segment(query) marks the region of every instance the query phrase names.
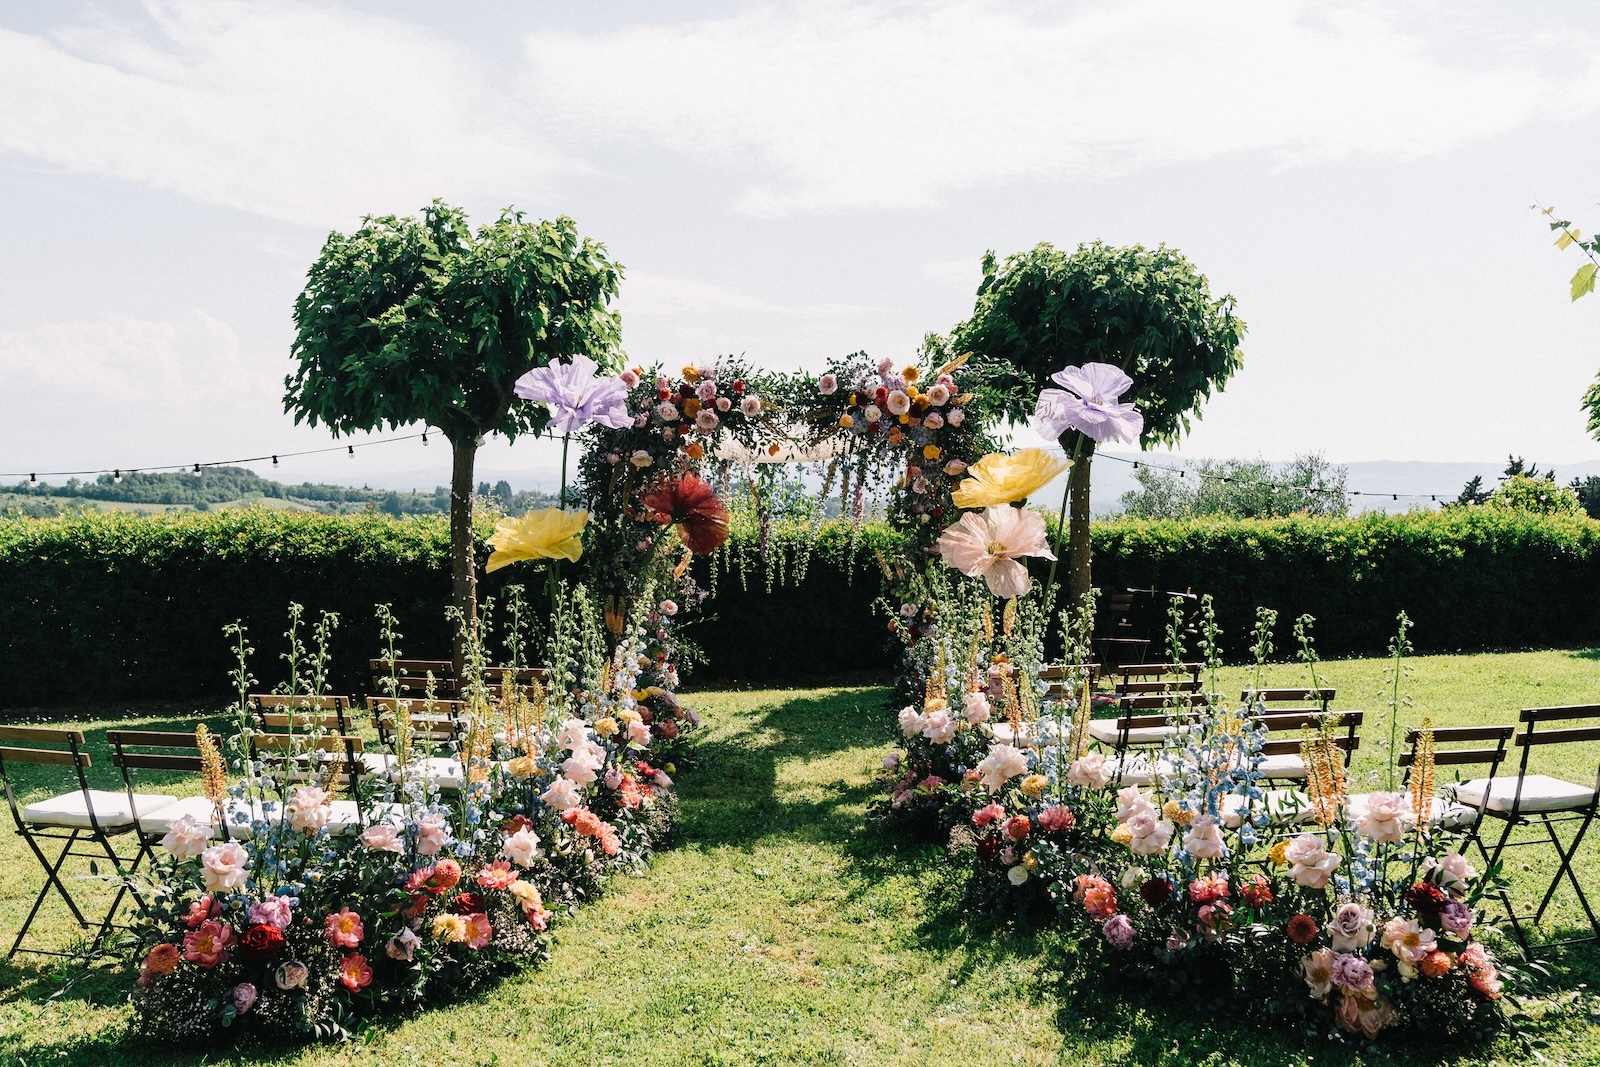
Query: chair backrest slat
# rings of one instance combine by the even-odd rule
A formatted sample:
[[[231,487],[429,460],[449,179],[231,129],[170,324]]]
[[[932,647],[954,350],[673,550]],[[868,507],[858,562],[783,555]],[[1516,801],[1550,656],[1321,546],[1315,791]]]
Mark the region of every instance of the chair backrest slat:
[[[1201,683],[1197,680],[1188,680],[1180,681],[1131,682],[1120,683],[1116,686],[1118,695],[1157,695],[1167,693],[1191,693],[1200,691]]]
[[[1252,721],[1265,726],[1269,733],[1320,727],[1325,719],[1334,719],[1335,728],[1352,731],[1364,722],[1364,712],[1359,710],[1328,712],[1295,710],[1288,712],[1270,712],[1254,717]]]
[[[258,750],[277,752],[303,752],[313,750],[327,752],[348,751],[360,754],[363,750],[363,738],[337,735],[326,735],[316,738],[283,734],[253,734],[252,742]]]
[[[1454,749],[1435,751],[1432,762],[1437,766],[1498,763],[1504,754],[1501,748],[1470,748],[1468,749]],[[1398,766],[1405,767],[1413,766],[1415,762],[1415,751],[1408,751],[1400,755],[1397,762]]]
[[[297,730],[322,729],[340,731],[345,727],[345,717],[335,713],[289,711],[291,712],[263,712],[258,717],[258,726],[268,730]]]
[[[1204,693],[1169,693],[1165,694],[1131,695],[1119,697],[1118,704],[1124,710],[1151,710],[1167,707],[1182,708],[1205,707],[1210,702]]]
[[[31,726],[0,726],[0,740],[25,741],[52,744],[85,744],[85,737],[83,731],[79,730]]]
[[[1302,742],[1297,740],[1289,740],[1273,741],[1269,740],[1262,743],[1261,752],[1265,755],[1299,754]],[[1360,748],[1360,738],[1352,735],[1334,736],[1330,739],[1334,747],[1348,754]]]
[[[1332,686],[1319,689],[1303,688],[1277,688],[1245,689],[1241,691],[1241,701],[1258,700],[1268,702],[1301,701],[1309,700],[1330,701],[1336,698],[1338,692]]]
[[[113,755],[113,765],[123,768],[199,772],[203,770],[203,761],[198,755],[154,754],[121,752]]]
[[[0,761],[71,766],[76,766],[81,769],[93,767],[89,753],[10,746],[0,746]]]
[[[1519,717],[1520,721],[1526,723],[1600,718],[1600,704],[1576,705],[1527,708],[1522,710]]]
[[[108,743],[152,747],[198,749],[196,736],[193,732],[126,730],[108,730],[106,735]]]
[[[1432,728],[1432,733],[1435,744],[1471,741],[1494,740],[1509,740],[1516,730],[1512,725],[1499,726],[1453,727]],[[1407,730],[1406,739],[1407,744],[1415,744],[1422,733],[1419,729]]]
[[[327,711],[348,709],[351,701],[347,696],[299,694],[258,694],[250,696],[249,700],[258,709],[283,709]]]
[[[1565,743],[1576,743],[1600,740],[1600,726],[1593,727],[1558,729],[1536,732],[1530,731],[1516,736],[1515,743],[1518,747]]]

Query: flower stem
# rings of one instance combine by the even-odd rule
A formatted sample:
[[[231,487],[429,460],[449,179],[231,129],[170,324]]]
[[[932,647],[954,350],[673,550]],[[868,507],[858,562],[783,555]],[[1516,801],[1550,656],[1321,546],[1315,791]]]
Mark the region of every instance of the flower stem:
[[[1051,561],[1046,587],[1051,590],[1055,589],[1056,571],[1060,556],[1064,550],[1064,535],[1067,525],[1067,512],[1071,483],[1070,468],[1064,475],[1063,495],[1058,520],[1056,552],[1057,559]],[[1080,433],[1075,443],[1070,460],[1075,465],[1080,455],[1084,436]]]

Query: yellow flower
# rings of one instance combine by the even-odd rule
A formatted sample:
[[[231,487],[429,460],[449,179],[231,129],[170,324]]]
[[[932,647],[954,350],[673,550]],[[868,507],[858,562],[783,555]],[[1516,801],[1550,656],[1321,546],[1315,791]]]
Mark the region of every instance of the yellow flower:
[[[686,382],[693,383],[699,380],[700,375],[698,369],[693,366],[685,366],[682,370],[682,376]]]
[[[685,452],[688,457],[693,460],[697,460],[703,458],[704,450],[701,444],[696,443],[690,443],[685,447]]]
[[[1290,839],[1283,839],[1272,846],[1268,854],[1268,859],[1275,865],[1284,865],[1286,858],[1286,853],[1290,844]]]
[[[1163,806],[1162,815],[1177,825],[1189,825],[1194,817],[1193,813],[1185,809],[1175,800],[1168,800]]]
[[[1126,845],[1130,843],[1132,839],[1132,832],[1130,827],[1125,823],[1121,823],[1111,832],[1111,840],[1117,844]]]
[[[941,453],[939,446],[930,444],[923,447],[923,455],[925,459],[932,460],[937,460]]]
[[[494,549],[485,569],[491,572],[519,560],[564,558],[572,562],[579,560],[582,550],[580,536],[588,518],[587,511],[567,511],[553,507],[529,512],[521,518],[507,518],[499,521],[489,543]]]
[[[905,383],[912,383],[918,380],[920,373],[919,369],[913,365],[902,369],[901,377]]]
[[[596,720],[593,727],[596,733],[603,737],[610,737],[618,731],[619,725],[615,719],[609,716],[604,716]]]
[[[1021,863],[1030,873],[1038,870],[1039,862],[1033,853],[1029,852],[1022,857]]]
[[[664,769],[669,775],[677,773],[677,769],[674,763],[669,762],[665,765]]]
[[[454,914],[442,914],[433,919],[432,932],[437,940],[448,942],[464,942],[467,937],[467,928],[465,920],[461,916]]]
[[[508,892],[524,906],[531,905],[535,907],[543,907],[542,895],[535,885],[519,878],[511,883],[507,888]]]
[[[1070,466],[1070,461],[1042,449],[1022,449],[1012,455],[993,453],[986,455],[966,469],[969,476],[952,494],[952,501],[960,508],[984,508],[1023,500],[1046,485]]]
[[[1035,798],[1041,797],[1048,783],[1047,776],[1036,774],[1025,777],[1020,785],[1021,792],[1029,796]]]
[[[848,414],[844,414],[840,416],[839,423],[840,426],[847,429],[853,427],[854,423],[854,420],[852,416]]]
[[[507,763],[506,770],[515,777],[524,779],[533,777],[537,769],[535,761],[532,757],[524,755],[512,759]]]

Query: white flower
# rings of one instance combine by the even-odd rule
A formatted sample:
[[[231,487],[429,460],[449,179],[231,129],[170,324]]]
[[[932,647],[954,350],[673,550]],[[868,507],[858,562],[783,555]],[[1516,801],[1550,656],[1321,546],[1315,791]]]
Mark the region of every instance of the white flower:
[[[1009,779],[1026,773],[1028,766],[1028,756],[1019,749],[1008,744],[1001,743],[993,746],[988,754],[977,766],[982,784],[992,791],[996,791],[1003,787]]]
[[[629,743],[643,747],[649,745],[651,734],[651,728],[642,722],[637,720],[629,723],[628,728]]]
[[[910,399],[904,391],[897,389],[890,392],[887,399],[887,406],[890,413],[896,416],[906,414],[910,407]]]
[[[517,831],[506,838],[501,847],[501,855],[514,864],[523,868],[531,867],[534,860],[540,856],[539,847],[540,839],[532,830],[524,828]]]
[[[1404,840],[1405,832],[1404,820],[1410,813],[1410,799],[1404,795],[1398,793],[1376,792],[1368,795],[1366,810],[1357,821],[1356,832],[1380,843],[1398,844]]]
[[[1101,790],[1109,783],[1111,776],[1103,755],[1097,752],[1090,752],[1079,758],[1069,765],[1067,772],[1067,781],[1070,786],[1095,790]]]
[[[939,407],[947,403],[950,398],[950,390],[942,384],[936,384],[927,390],[926,396],[930,406]]]
[[[1122,889],[1133,889],[1141,885],[1149,877],[1149,870],[1141,866],[1131,866],[1124,871],[1120,879]]]
[[[670,422],[678,420],[680,416],[678,408],[670,401],[663,401],[657,407],[657,413],[663,421]]]
[[[948,711],[940,709],[929,713],[925,716],[923,734],[927,739],[936,744],[946,744],[953,740],[957,731],[957,726]]]
[[[956,408],[951,411],[945,419],[951,427],[958,427],[964,422],[965,416],[964,410],[960,408]]]
[[[332,816],[329,794],[317,786],[305,786],[297,789],[291,798],[288,810],[289,823],[297,830],[309,833],[315,833],[328,825]]]
[[[227,841],[221,844],[207,848],[201,854],[202,874],[206,888],[211,892],[231,892],[243,889],[248,879],[248,852],[235,841]]]
[[[582,720],[574,717],[569,717],[560,724],[555,736],[557,743],[571,750],[575,750],[579,747],[587,744],[589,740],[586,725]]]
[[[747,395],[740,402],[739,406],[741,411],[744,415],[752,417],[759,414],[762,409],[762,402],[756,397]]]
[[[819,392],[823,395],[832,395],[837,389],[838,384],[836,376],[830,373],[822,375],[818,383]]]
[[[597,777],[596,770],[589,759],[583,755],[575,754],[562,762],[561,771],[562,776],[578,785],[587,784],[596,781]]]
[[[1218,859],[1227,855],[1228,849],[1222,835],[1222,830],[1215,817],[1209,814],[1202,814],[1194,819],[1183,840],[1183,850],[1196,859]]]
[[[1323,841],[1314,834],[1301,834],[1292,840],[1285,852],[1285,859],[1290,865],[1290,877],[1299,885],[1307,888],[1320,889],[1325,888],[1331,880],[1334,872],[1342,862],[1342,855],[1328,852]]]
[[[913,737],[921,734],[926,726],[925,717],[913,707],[908,705],[899,712],[898,719],[899,725],[905,737]]]
[[[436,812],[424,816],[417,824],[417,851],[419,855],[426,856],[434,855],[441,851],[450,840],[450,835],[446,816]]]
[[[1136,855],[1151,856],[1165,853],[1175,829],[1169,820],[1157,819],[1153,808],[1148,811],[1138,813],[1126,823],[1132,835],[1129,846]]]
[[[966,693],[963,699],[963,716],[968,723],[974,725],[989,720],[991,716],[991,708],[986,694],[980,690]]]
[[[876,405],[870,404],[863,409],[862,415],[865,421],[869,423],[877,423],[882,418],[882,412]]]
[[[1007,873],[1008,880],[1015,886],[1020,886],[1026,882],[1030,876],[1027,868],[1021,864],[1017,864],[1009,869]]]
[[[208,848],[212,833],[210,825],[197,822],[192,816],[185,815],[173,823],[169,831],[162,839],[162,846],[177,859],[186,859],[201,855]]]
[[[557,777],[547,789],[541,794],[541,798],[547,806],[557,811],[563,811],[579,805],[581,801],[578,787],[565,777]]]
[[[638,469],[643,469],[653,465],[653,459],[646,450],[641,449],[635,451],[630,458],[629,462]]]

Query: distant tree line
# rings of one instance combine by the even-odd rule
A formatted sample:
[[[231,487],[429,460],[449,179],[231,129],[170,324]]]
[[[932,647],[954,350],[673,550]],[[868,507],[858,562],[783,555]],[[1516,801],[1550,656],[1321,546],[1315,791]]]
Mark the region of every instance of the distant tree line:
[[[449,513],[449,488],[439,486],[428,492],[381,490],[305,482],[292,486],[262,477],[243,467],[205,467],[200,475],[189,472],[128,472],[120,477],[104,473],[91,482],[72,478],[63,485],[18,483],[5,491],[8,508],[31,516],[58,514],[62,498],[127,503],[189,506],[204,511],[217,504],[267,499],[281,500],[321,512],[339,514],[375,510],[394,516]],[[553,503],[553,495],[530,491],[514,492],[504,480],[492,485],[480,482],[477,494],[505,512],[520,511]]]
[[[1260,460],[1201,460],[1183,474],[1142,464],[1132,472],[1139,487],[1123,494],[1119,500],[1125,515],[1138,518],[1174,519],[1216,516],[1243,518],[1270,518],[1303,515],[1342,517],[1347,514],[1347,467],[1331,465],[1319,454],[1306,454],[1282,465]]]
[[[1508,456],[1508,463],[1496,488],[1486,490],[1481,476],[1475,476],[1466,483],[1457,499],[1446,506],[1497,506],[1546,514],[1570,514],[1585,513],[1592,518],[1600,518],[1600,476],[1575,477],[1566,487],[1558,484],[1553,470],[1540,471],[1537,463],[1529,464],[1522,457]]]

